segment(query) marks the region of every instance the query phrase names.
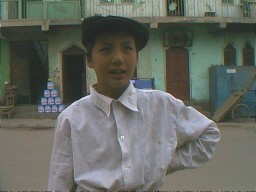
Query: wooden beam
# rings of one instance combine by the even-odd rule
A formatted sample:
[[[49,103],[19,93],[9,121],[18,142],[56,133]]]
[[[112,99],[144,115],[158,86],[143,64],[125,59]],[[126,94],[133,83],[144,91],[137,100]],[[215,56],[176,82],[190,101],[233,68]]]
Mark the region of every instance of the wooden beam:
[[[48,31],[49,29],[50,22],[51,20],[50,19],[46,19],[46,21],[45,19],[41,27],[42,32],[43,31]]]
[[[158,28],[158,22],[153,21],[153,22],[150,23],[150,28]]]

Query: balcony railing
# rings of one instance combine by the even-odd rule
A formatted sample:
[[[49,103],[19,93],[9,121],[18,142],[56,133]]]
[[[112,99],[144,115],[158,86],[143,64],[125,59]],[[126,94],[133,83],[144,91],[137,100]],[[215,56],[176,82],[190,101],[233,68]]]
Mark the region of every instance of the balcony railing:
[[[193,18],[200,17],[212,17],[235,18],[243,18],[245,17],[255,19],[256,15],[256,0],[251,0],[245,4],[240,3],[241,0],[143,0],[138,1],[136,0],[127,1],[119,0],[115,0],[109,1],[105,0],[0,0],[0,20],[30,19],[77,19],[90,16],[97,14],[102,15],[116,15],[128,17],[188,17],[186,18],[193,17]]]
[[[60,1],[32,0],[1,0],[0,3],[0,15],[1,20],[20,19],[48,19],[46,18],[55,19],[62,19],[77,18],[81,18],[81,13],[80,2],[77,0]]]

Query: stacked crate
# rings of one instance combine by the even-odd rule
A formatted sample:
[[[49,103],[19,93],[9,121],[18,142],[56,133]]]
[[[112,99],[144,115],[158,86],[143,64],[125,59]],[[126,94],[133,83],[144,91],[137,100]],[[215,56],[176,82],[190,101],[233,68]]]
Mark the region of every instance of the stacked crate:
[[[62,112],[65,108],[65,105],[62,104],[62,101],[60,96],[59,95],[57,90],[55,89],[54,84],[52,81],[48,81],[47,84],[47,89],[45,90],[44,91],[40,101],[40,105],[38,105],[38,112],[41,113],[58,113]]]

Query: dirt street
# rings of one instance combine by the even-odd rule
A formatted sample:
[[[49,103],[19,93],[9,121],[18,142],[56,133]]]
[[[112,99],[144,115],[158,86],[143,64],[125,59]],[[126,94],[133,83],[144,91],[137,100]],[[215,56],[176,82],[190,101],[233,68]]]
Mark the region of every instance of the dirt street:
[[[38,130],[22,129],[15,129],[0,129],[0,191],[10,190],[11,191],[20,191],[35,190],[33,191],[47,190],[47,181],[51,151],[53,136],[54,132],[53,129]]]
[[[222,137],[221,141],[218,146],[216,153],[213,159],[202,167],[197,169],[191,170],[180,171],[166,177],[166,180],[161,190],[181,190],[179,191],[192,190],[230,190],[247,190],[256,191],[256,123],[243,124],[230,124],[224,124],[220,125]],[[8,190],[13,191],[26,191],[30,190],[37,191],[47,190],[47,181],[52,143],[54,133],[53,129],[35,129],[37,130],[22,128],[0,128],[0,191]]]
[[[166,177],[166,181],[161,190],[190,191],[238,191],[256,191],[256,123],[242,126],[238,124],[233,124],[232,127],[224,125],[220,128],[222,136],[220,143],[218,145],[215,155],[212,160],[203,166],[197,169],[180,171]]]

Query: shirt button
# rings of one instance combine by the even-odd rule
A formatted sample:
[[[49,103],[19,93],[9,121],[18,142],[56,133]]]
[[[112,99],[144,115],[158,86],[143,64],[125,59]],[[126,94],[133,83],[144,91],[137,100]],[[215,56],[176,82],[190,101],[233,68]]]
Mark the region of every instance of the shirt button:
[[[124,170],[123,170],[125,174],[129,174],[129,168],[124,168]]]
[[[124,140],[126,138],[123,136],[121,136],[121,139]]]

